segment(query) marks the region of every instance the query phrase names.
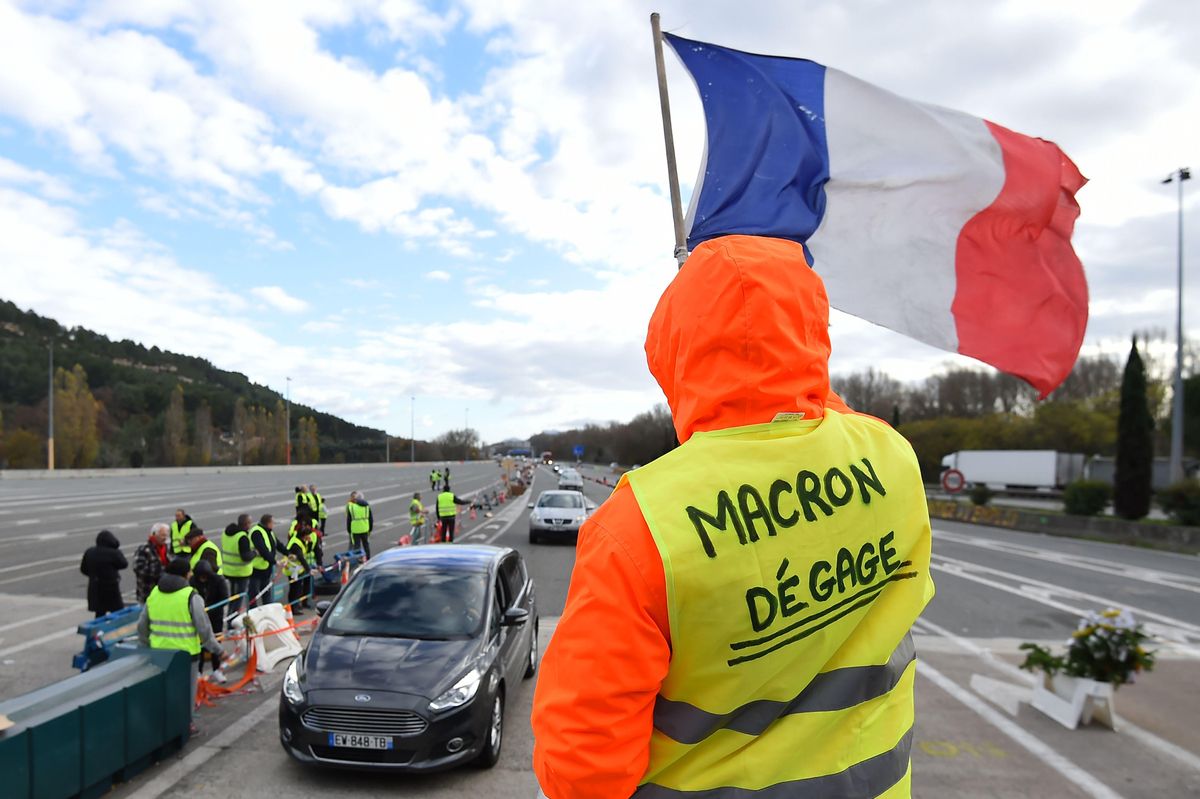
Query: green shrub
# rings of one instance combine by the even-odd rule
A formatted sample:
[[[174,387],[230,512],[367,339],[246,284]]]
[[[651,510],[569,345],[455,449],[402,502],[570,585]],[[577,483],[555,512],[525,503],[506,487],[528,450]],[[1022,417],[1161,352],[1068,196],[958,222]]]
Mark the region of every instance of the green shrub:
[[[1112,486],[1105,482],[1081,480],[1069,484],[1066,488],[1064,494],[1064,509],[1066,513],[1079,516],[1095,516],[1104,510],[1110,500],[1112,493]]]
[[[974,505],[981,506],[987,505],[990,500],[994,496],[994,492],[984,483],[976,483],[971,486],[969,493],[969,498]]]
[[[1200,526],[1200,481],[1192,479],[1186,479],[1175,483],[1158,492],[1158,502],[1163,509],[1176,523],[1191,526]]]

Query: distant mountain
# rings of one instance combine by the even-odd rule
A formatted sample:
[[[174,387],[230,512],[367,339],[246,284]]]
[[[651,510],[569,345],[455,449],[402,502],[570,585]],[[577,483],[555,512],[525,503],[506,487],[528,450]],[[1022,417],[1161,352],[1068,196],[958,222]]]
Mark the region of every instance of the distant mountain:
[[[116,341],[84,328],[69,328],[0,299],[0,412],[2,416],[0,463],[15,467],[44,465],[47,418],[48,346],[53,338],[55,366],[71,371],[77,363],[86,372],[86,387],[99,403],[94,428],[98,443],[89,466],[166,465],[181,462],[231,463],[283,461],[283,423],[274,414],[282,410],[283,396],[271,389],[251,382],[245,375],[217,368],[205,359],[145,347],[130,340]],[[293,402],[291,408],[293,463],[304,434],[311,436],[307,421],[301,429],[300,419],[314,419],[319,456],[309,448],[305,454],[322,462],[362,462],[384,460],[384,431],[356,425],[336,416]],[[63,417],[80,411],[64,394],[64,407],[56,408],[56,456],[64,466],[60,437],[76,435],[73,419]],[[177,408],[171,420],[168,411],[176,386],[182,387],[182,415]],[[403,439],[404,455],[408,453],[408,439]],[[393,453],[401,442],[393,438]],[[235,412],[240,399],[244,411]]]

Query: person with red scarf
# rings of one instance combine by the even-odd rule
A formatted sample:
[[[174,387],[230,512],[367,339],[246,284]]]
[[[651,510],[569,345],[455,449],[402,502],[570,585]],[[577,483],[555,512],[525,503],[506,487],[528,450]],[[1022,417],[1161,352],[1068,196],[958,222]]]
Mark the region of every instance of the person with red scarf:
[[[165,523],[157,523],[151,529],[147,542],[136,549],[134,556],[134,572],[137,583],[137,602],[142,605],[158,582],[164,567],[170,560],[170,554],[167,547],[169,528]]]

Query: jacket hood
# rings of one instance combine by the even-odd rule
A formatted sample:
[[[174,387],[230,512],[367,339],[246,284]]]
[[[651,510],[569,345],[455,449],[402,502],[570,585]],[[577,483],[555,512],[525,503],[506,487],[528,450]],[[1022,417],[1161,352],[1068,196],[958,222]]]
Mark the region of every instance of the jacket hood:
[[[828,360],[830,353],[828,300],[822,280],[807,263],[801,244],[782,239],[735,235],[709,240],[696,247],[662,296],[651,318],[645,346],[649,368],[667,397],[679,441],[684,443],[693,433],[770,422],[779,413],[803,414],[806,419],[822,417],[829,392]]]
[[[119,549],[120,546],[119,541],[113,533],[107,530],[103,530],[98,533],[95,541],[97,546]]]
[[[369,507],[368,501],[364,497],[360,497],[355,500],[355,504],[364,507]]]
[[[163,574],[160,578],[157,584],[158,589],[164,593],[173,593],[190,585],[184,577],[172,574]]]

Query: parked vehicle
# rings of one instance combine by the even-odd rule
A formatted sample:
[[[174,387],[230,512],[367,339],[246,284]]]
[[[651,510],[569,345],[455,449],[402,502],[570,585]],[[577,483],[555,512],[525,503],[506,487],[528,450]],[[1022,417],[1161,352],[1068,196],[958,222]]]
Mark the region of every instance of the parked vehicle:
[[[534,676],[538,660],[538,618],[534,587],[520,554],[512,549],[471,545],[434,545],[387,550],[368,561],[334,602],[321,602],[316,606],[322,618],[307,649],[293,661],[284,678],[279,711],[281,744],[291,757],[304,763],[360,770],[437,771],[468,762],[487,768],[496,764],[503,744],[505,699],[518,680]]]
[[[956,452],[945,456],[942,461],[943,474],[950,469],[958,470],[967,485],[984,484],[993,489],[1037,489],[1042,490],[1061,489],[1069,483],[1082,478],[1084,473],[1085,455],[1059,452],[1050,450],[969,450]]]
[[[544,539],[575,537],[586,518],[596,508],[595,503],[585,497],[581,492],[573,490],[548,490],[541,492],[536,501],[529,503],[527,507],[531,510],[530,519],[529,542],[535,544]]]

